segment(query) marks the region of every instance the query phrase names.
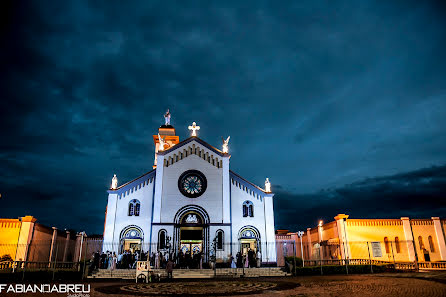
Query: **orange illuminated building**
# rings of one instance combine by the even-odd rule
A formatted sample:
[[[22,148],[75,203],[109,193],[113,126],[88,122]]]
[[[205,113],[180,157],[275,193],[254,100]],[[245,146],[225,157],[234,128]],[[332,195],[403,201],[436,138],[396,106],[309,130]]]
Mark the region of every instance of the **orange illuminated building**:
[[[397,219],[351,219],[348,215],[338,214],[332,222],[326,223],[320,222],[318,226],[305,230],[301,239],[297,233],[287,232],[287,230],[276,230],[276,242],[282,245],[287,242],[296,245],[293,249],[298,257],[302,257],[306,260],[369,259],[391,262],[429,262],[446,261],[446,251],[445,236],[446,220],[435,217],[428,219],[411,219],[404,217]]]

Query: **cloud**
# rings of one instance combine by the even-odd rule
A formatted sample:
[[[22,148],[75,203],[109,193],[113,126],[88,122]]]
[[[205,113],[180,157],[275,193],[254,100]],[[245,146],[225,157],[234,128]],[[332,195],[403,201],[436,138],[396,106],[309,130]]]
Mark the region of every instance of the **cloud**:
[[[446,193],[446,165],[431,167],[390,176],[370,178],[336,188],[323,190],[309,194],[295,194],[282,189],[278,190],[274,198],[277,228],[287,228],[304,230],[308,227],[314,227],[321,218],[328,223],[339,213],[349,214],[353,218],[399,218],[403,216],[408,216],[414,218],[429,218],[433,216],[443,216],[446,210],[446,203],[444,199],[444,193]]]

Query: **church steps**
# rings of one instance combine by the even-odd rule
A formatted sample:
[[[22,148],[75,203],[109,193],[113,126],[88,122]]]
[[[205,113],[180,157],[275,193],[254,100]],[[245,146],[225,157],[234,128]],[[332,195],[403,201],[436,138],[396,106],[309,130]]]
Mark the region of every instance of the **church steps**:
[[[182,278],[186,279],[201,278],[214,278],[214,272],[217,277],[227,277],[231,278],[248,277],[266,277],[270,276],[281,277],[291,275],[284,271],[279,267],[272,267],[270,268],[238,268],[234,269],[228,268],[220,268],[215,271],[210,269],[174,269],[173,274],[173,278]],[[113,270],[101,269],[94,272],[89,278],[100,278],[135,279],[136,275],[136,269],[121,269]],[[162,278],[167,276],[165,269],[153,269],[154,274],[160,274]]]

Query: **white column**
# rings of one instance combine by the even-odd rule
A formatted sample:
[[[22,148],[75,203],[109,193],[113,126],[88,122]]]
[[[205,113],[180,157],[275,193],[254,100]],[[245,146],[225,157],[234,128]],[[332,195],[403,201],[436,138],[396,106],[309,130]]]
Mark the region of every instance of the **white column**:
[[[401,217],[401,221],[402,221],[405,238],[406,243],[408,252],[409,261],[415,261],[415,247],[409,218],[407,217]]]
[[[437,241],[439,246],[440,258],[442,261],[446,260],[446,247],[444,235],[439,217],[432,217],[433,222],[436,236],[437,237]]]
[[[115,231],[116,215],[118,198],[118,194],[113,191],[109,191],[108,201],[106,211],[103,239],[103,248],[104,250],[106,245],[110,245],[112,242],[116,242],[119,238],[118,239],[114,238]]]
[[[324,251],[321,245],[322,240],[323,242],[322,231],[322,225],[319,224],[318,227],[318,236],[320,252],[320,259],[323,260]]]
[[[346,221],[349,216],[344,214],[338,214],[334,219],[336,220],[338,231],[338,235],[339,235],[341,255],[343,259],[349,259],[351,258],[351,254],[348,242],[347,230],[346,225]]]
[[[313,252],[311,241],[311,228],[307,228],[307,239],[308,249],[307,247],[308,255],[308,260],[312,260],[312,253],[313,255],[312,250]]]
[[[54,250],[54,246],[55,242],[57,245],[57,239],[56,241],[57,233],[57,229],[56,227],[52,227],[53,231],[52,239],[51,244],[50,252],[49,257],[49,266],[50,266],[52,261]]]
[[[229,166],[229,156],[226,156],[222,158],[222,165],[223,175],[222,179],[223,185],[223,191],[222,195],[223,195],[222,199],[223,205],[222,210],[223,214],[222,215],[223,223],[230,223],[230,187]]]
[[[265,216],[266,232],[266,236],[268,259],[269,262],[276,262],[276,256],[277,256],[276,252],[275,237],[274,222],[273,199],[274,194],[267,194],[264,196],[265,210]]]
[[[63,262],[66,262],[67,260],[67,255],[69,244],[70,236],[70,232],[68,231],[66,231],[66,237],[64,250],[63,257]]]
[[[17,246],[17,250],[15,260],[18,261],[27,261],[27,257],[29,245],[33,236],[33,232],[36,219],[34,217],[30,216],[26,216],[21,218],[21,225],[18,242]]]
[[[155,181],[154,205],[153,209],[152,220],[153,218],[153,223],[160,223],[161,221],[161,201],[162,195],[163,179],[164,159],[164,155],[159,155],[158,153],[157,159],[157,163]]]

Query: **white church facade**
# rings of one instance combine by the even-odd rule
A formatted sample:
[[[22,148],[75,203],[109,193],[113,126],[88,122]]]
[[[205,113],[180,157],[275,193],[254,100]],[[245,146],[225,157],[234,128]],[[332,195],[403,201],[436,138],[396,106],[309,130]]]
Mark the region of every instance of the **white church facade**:
[[[113,250],[118,253],[131,249],[147,252],[166,251],[171,253],[184,252],[202,252],[206,263],[214,253],[217,259],[226,259],[231,255],[235,256],[238,251],[244,254],[250,249],[256,253],[260,252],[262,263],[276,263],[276,254],[274,224],[273,195],[267,178],[264,189],[249,182],[230,170],[230,156],[228,149],[229,138],[223,141],[223,147],[220,151],[195,135],[199,127],[194,123],[190,128],[192,136],[180,142],[174,127],[170,125],[170,113],[167,111],[165,125],[160,126],[158,135],[153,136],[155,147],[155,159],[153,169],[138,178],[118,186],[116,174],[108,191],[108,199],[104,229],[103,250]]]

